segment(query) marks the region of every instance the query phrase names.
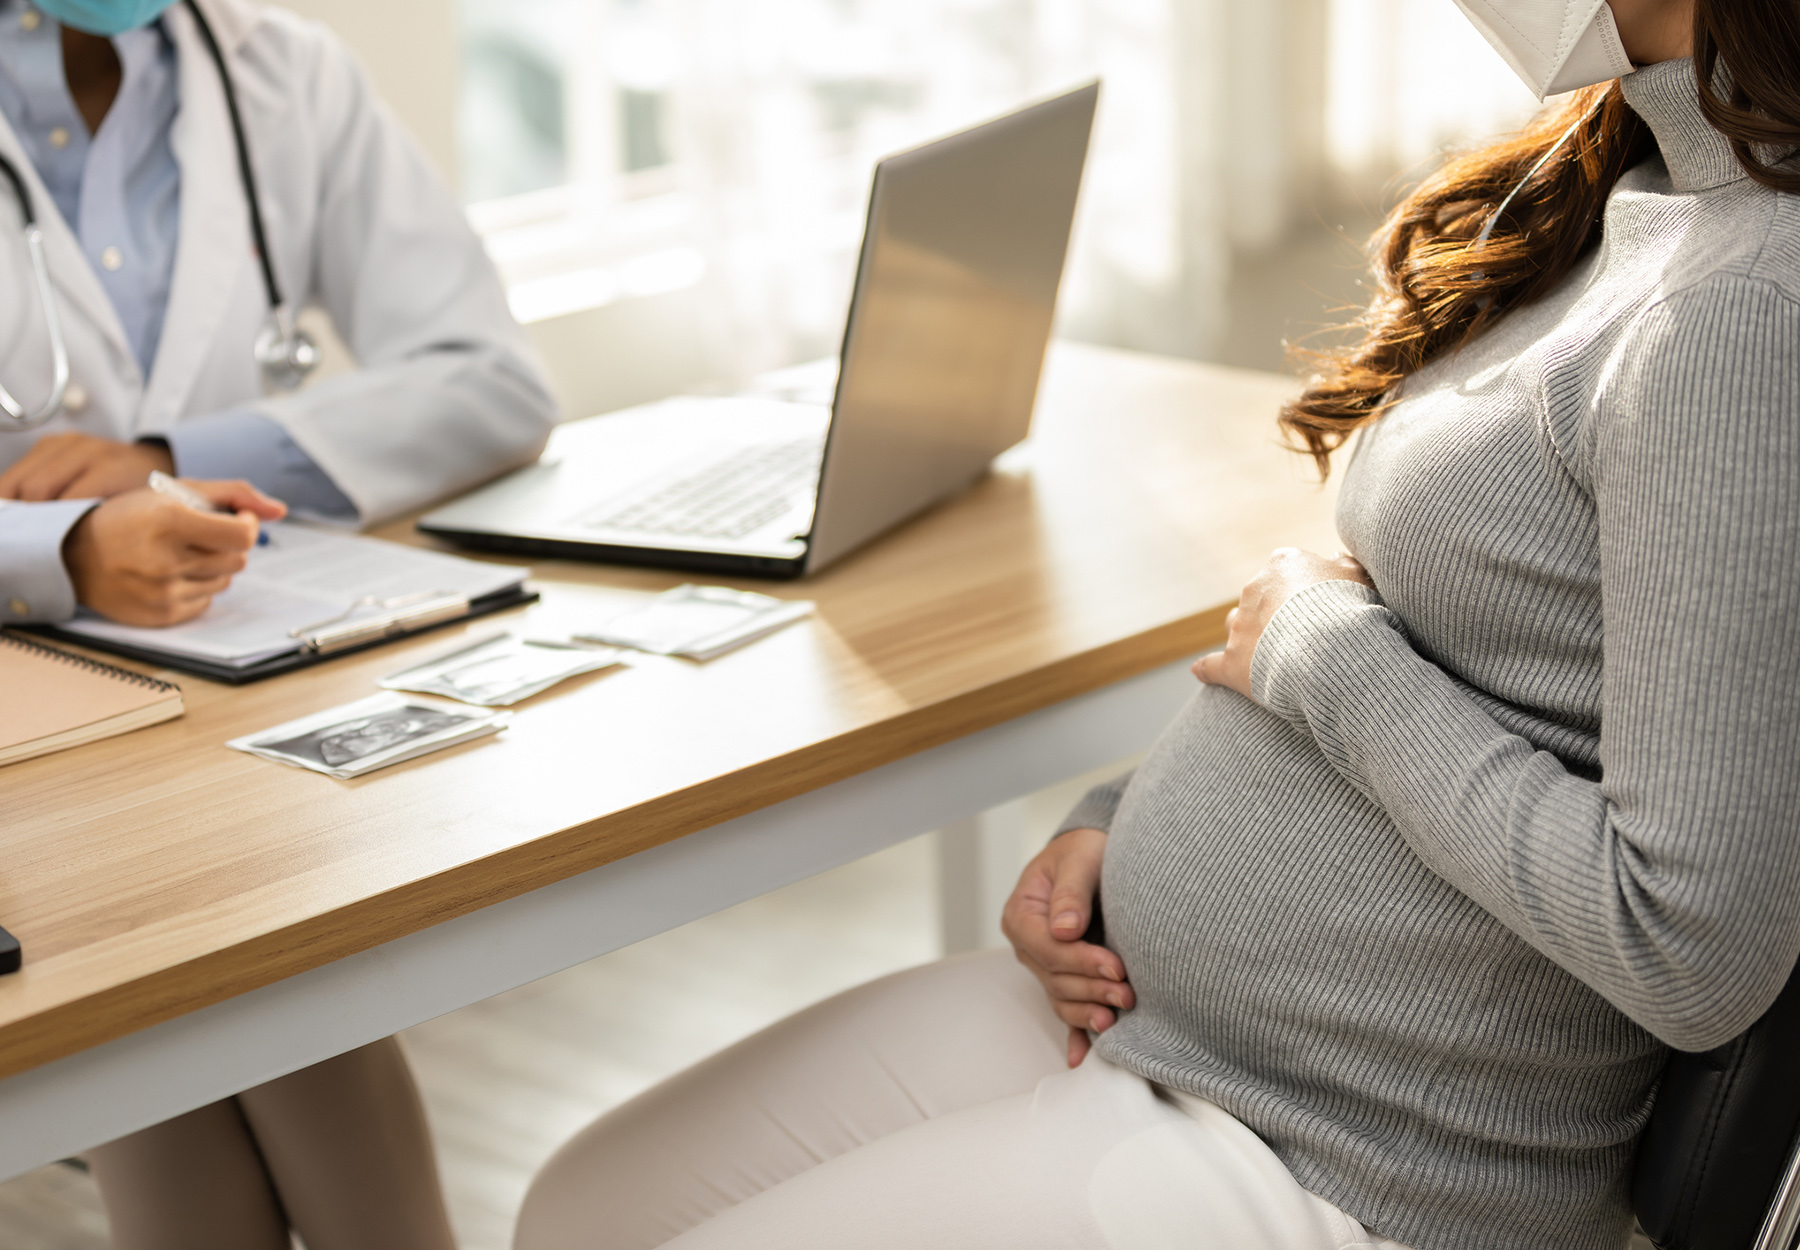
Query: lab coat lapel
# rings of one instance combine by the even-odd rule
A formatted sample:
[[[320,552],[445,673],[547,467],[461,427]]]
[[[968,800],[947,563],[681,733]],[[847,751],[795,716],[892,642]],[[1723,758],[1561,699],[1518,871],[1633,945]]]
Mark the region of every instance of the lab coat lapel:
[[[175,263],[165,323],[140,414],[140,429],[161,429],[178,419],[218,339],[221,322],[246,265],[253,264],[253,249],[227,106],[216,66],[186,8],[176,6],[165,15],[177,49],[181,101],[171,138],[181,177],[181,214]],[[228,54],[235,43],[223,29],[219,32]]]
[[[139,369],[117,312],[83,251],[71,225],[65,221],[5,116],[0,114],[0,151],[10,160],[26,184],[36,219],[42,231],[47,266],[55,289],[65,306],[60,311],[66,316],[71,310],[89,320],[102,334],[114,358],[113,364],[122,377],[129,377],[134,387],[142,385]]]

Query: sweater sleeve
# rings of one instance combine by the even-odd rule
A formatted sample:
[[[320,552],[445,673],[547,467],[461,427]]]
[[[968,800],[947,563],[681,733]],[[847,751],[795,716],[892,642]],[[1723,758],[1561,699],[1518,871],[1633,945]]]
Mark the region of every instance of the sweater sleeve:
[[[1058,836],[1076,829],[1092,828],[1108,832],[1124,792],[1134,774],[1127,773],[1092,788],[1081,798],[1059,826],[1054,836]]]
[[[1555,756],[1504,730],[1407,642],[1399,620],[1365,586],[1324,582],[1293,596],[1270,623],[1253,658],[1256,699],[1311,732],[1336,769],[1386,811],[1428,866],[1658,1037],[1681,1050],[1719,1046],[1753,1023],[1781,991],[1800,947],[1800,485],[1800,309],[1783,293],[1751,279],[1719,276],[1650,308],[1624,344],[1593,413],[1604,664],[1598,783],[1571,774]]]

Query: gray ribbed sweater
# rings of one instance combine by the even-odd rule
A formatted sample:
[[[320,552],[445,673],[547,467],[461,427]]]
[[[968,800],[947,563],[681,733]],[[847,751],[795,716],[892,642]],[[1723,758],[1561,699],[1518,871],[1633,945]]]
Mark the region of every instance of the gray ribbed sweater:
[[[1064,824],[1111,829],[1101,892],[1109,939],[1126,963],[1140,1002],[1099,1043],[1109,1060],[1222,1105],[1267,1139],[1301,1182],[1387,1236],[1424,1250],[1618,1247],[1628,1236],[1627,1172],[1666,1051],[1717,1046],[1751,1024],[1775,997],[1800,951],[1800,200],[1753,184],[1700,114],[1689,61],[1653,66],[1625,79],[1626,98],[1654,129],[1661,152],[1623,178],[1606,208],[1603,243],[1549,299],[1510,314],[1479,342],[1408,380],[1403,402],[1365,431],[1340,496],[1339,532],[1380,590],[1332,581],[1297,594],[1273,619],[1254,656],[1255,704],[1224,688],[1202,688],[1132,777],[1091,793]]]

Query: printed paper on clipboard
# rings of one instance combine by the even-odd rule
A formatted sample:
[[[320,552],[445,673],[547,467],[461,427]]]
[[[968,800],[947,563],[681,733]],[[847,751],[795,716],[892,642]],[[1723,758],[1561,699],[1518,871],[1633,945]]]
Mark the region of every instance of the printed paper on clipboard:
[[[520,587],[530,571],[526,567],[487,563],[290,522],[265,525],[268,542],[252,549],[246,567],[198,618],[165,629],[127,626],[84,613],[56,628],[59,635],[140,655],[150,653],[232,669],[244,669],[307,650],[325,653],[469,615],[471,604]]]

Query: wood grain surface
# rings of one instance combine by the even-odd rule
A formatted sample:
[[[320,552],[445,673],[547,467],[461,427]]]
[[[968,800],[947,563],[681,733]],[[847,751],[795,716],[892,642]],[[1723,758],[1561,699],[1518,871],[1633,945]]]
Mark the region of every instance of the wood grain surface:
[[[371,694],[377,677],[501,627],[554,632],[601,620],[685,579],[679,574],[561,561],[534,563],[542,603],[238,689],[180,676],[189,711],[183,719],[0,770],[0,920],[24,942],[26,968],[0,981],[0,1077],[11,1075],[1169,662],[1221,642],[1223,614],[1272,546],[1294,544],[1335,551],[1330,492],[1313,483],[1306,463],[1277,447],[1273,417],[1293,383],[1279,378],[1064,343],[1052,351],[1033,437],[977,486],[812,580],[739,585],[818,602],[814,618],[705,665],[644,655],[630,669],[580,678],[524,702],[505,733],[344,783],[226,749],[225,740]],[[402,523],[378,532],[398,541],[422,542]]]

